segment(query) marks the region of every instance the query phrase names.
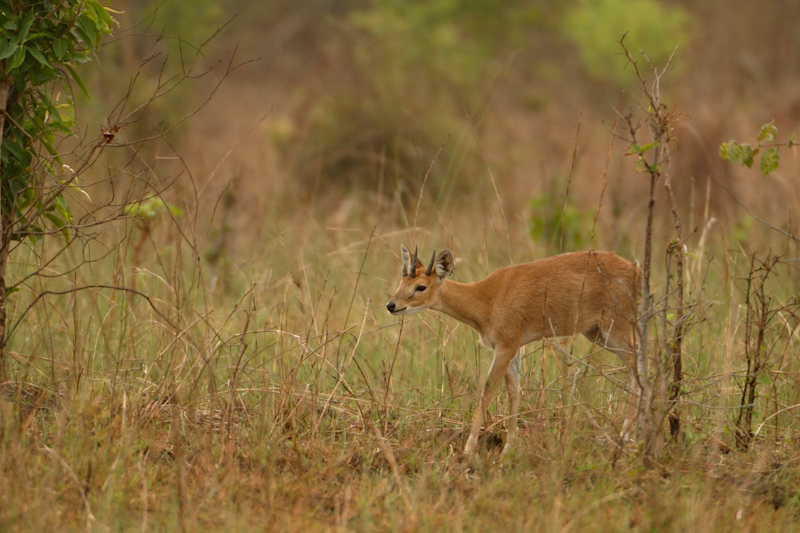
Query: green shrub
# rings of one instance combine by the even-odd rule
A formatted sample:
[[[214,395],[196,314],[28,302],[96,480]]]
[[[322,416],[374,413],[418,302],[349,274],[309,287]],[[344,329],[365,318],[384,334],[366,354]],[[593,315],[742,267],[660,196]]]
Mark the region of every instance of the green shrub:
[[[522,29],[536,23],[538,11],[528,2],[514,1],[501,10],[488,0],[459,1],[455,0],[388,0],[330,18],[332,29],[337,30],[352,60],[345,87],[327,87],[325,94],[313,100],[308,127],[304,129],[303,147],[297,157],[295,171],[300,181],[316,185],[335,184],[347,187],[371,186],[379,173],[395,183],[386,183],[382,190],[391,194],[397,185],[415,195],[416,186],[406,187],[401,182],[416,184],[426,172],[443,143],[450,138],[428,178],[428,191],[434,196],[447,190],[447,179],[455,166],[464,166],[472,159],[479,161],[471,144],[459,139],[469,135],[464,113],[478,112],[485,97],[484,85],[492,79],[493,59],[499,47],[522,39]]]
[[[561,252],[574,251],[586,248],[590,244],[591,230],[593,223],[593,213],[579,208],[572,200],[568,198],[565,207],[563,196],[548,191],[530,200],[531,214],[529,220],[529,235],[534,241],[547,246],[549,250]]]
[[[564,19],[565,32],[577,46],[582,60],[590,74],[598,80],[623,86],[631,82],[632,77],[624,72],[626,58],[620,53],[619,42],[623,34],[627,32],[626,42],[633,53],[643,49],[654,64],[663,65],[677,46],[684,46],[689,40],[689,20],[687,12],[678,7],[666,7],[657,0],[578,0],[576,7],[568,11]]]

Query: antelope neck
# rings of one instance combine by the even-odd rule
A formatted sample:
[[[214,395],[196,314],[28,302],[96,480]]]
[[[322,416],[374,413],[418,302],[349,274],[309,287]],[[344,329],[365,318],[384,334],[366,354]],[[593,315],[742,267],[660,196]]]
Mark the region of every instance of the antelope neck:
[[[472,327],[482,334],[482,329],[480,325],[480,320],[488,315],[486,303],[482,301],[481,290],[478,283],[466,284],[448,280],[443,280],[439,292],[439,296],[441,304],[438,310]]]

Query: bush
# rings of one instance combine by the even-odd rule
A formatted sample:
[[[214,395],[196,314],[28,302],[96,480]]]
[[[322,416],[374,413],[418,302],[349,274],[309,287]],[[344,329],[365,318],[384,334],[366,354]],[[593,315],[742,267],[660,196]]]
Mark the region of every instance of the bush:
[[[349,187],[361,187],[372,184],[381,172],[395,184],[419,182],[444,141],[468,130],[464,115],[465,108],[471,113],[480,108],[484,84],[491,79],[492,60],[498,48],[521,38],[521,29],[536,22],[538,11],[527,2],[513,2],[501,11],[489,0],[465,2],[446,0],[407,1],[391,0],[331,17],[331,29],[339,32],[348,54],[352,59],[343,87],[326,87],[325,94],[313,99],[309,123],[301,131],[303,147],[297,155],[295,171],[301,182],[320,185],[333,184]],[[428,179],[429,190],[433,196],[446,191],[447,161],[434,167]],[[454,158],[463,165],[465,159],[478,156],[456,140],[450,141],[447,152],[441,159]],[[382,190],[393,194],[393,184],[389,183]]]
[[[545,245],[552,251],[564,252],[580,250],[589,246],[593,224],[593,216],[592,212],[580,209],[569,197],[564,207],[563,195],[547,192],[532,199],[530,203],[531,213],[529,220],[529,234],[532,240]]]
[[[626,42],[632,51],[645,50],[654,64],[664,64],[676,46],[683,46],[688,42],[689,34],[688,30],[689,20],[687,13],[679,7],[667,8],[656,0],[578,0],[577,7],[566,14],[564,21],[565,32],[577,46],[582,60],[590,74],[597,80],[622,86],[631,83],[632,77],[624,72],[626,58],[619,53],[619,42],[623,34],[627,32]]]

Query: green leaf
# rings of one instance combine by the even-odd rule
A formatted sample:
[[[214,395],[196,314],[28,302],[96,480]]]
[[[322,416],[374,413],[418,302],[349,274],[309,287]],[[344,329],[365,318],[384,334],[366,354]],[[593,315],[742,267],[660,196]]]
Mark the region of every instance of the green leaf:
[[[69,223],[72,223],[72,214],[69,206],[66,201],[62,195],[58,195],[55,199],[55,206],[58,211],[62,215],[63,219]]]
[[[654,143],[649,143],[644,145],[640,147],[639,151],[640,153],[644,153],[653,148],[657,147],[659,144],[659,142],[652,142]]]
[[[9,57],[15,53],[19,47],[19,46],[15,44],[16,45],[6,45],[2,51],[0,53],[0,60],[5,59]]]
[[[63,58],[67,48],[67,44],[65,39],[61,38],[54,41],[53,44],[53,54],[55,55],[56,59],[60,60]]]
[[[641,153],[641,151],[639,145],[635,143],[632,143],[631,145],[625,153],[625,155],[632,155]]]
[[[753,149],[748,143],[743,143],[741,146],[742,152],[741,159],[743,164],[749,168],[753,168],[752,167],[754,160],[754,156],[759,152],[759,148]]]
[[[720,155],[722,159],[727,160],[733,162],[741,162],[742,152],[741,147],[734,141],[732,140],[727,142],[723,142],[720,146]]]
[[[20,43],[24,43],[26,40],[31,27],[34,21],[35,11],[34,9],[31,9],[26,15],[23,20],[22,25],[20,29]]]
[[[6,286],[5,289],[5,296],[7,297],[12,294],[16,292],[20,291],[20,288],[16,286]]]
[[[57,228],[61,230],[63,236],[66,243],[69,244],[70,240],[69,230],[64,221],[56,215],[52,213],[44,213],[44,216],[50,220]]]
[[[36,48],[32,46],[26,46],[27,51],[41,64],[46,67],[51,68],[52,67],[43,54]]]
[[[777,129],[775,125],[774,126],[774,120],[762,126],[759,133],[758,137],[758,141],[773,142],[777,136]]]
[[[25,160],[26,156],[30,156],[29,152],[26,150],[25,146],[20,144],[19,138],[15,137],[6,137],[3,141],[2,148],[12,154],[16,158],[20,160]]]
[[[107,9],[98,2],[91,3],[94,8],[100,21],[104,22],[101,28],[102,33],[110,33],[114,22]]]
[[[91,50],[95,50],[99,44],[100,36],[95,24],[91,19],[87,13],[85,13],[80,15],[76,21],[76,29],[81,36],[87,48]]]
[[[98,2],[90,2],[87,7],[91,10],[87,12],[94,23],[95,28],[101,33],[106,34],[111,33],[111,28],[113,24],[113,20],[106,9]],[[98,39],[98,45],[99,43],[99,37]]]
[[[777,169],[779,165],[780,154],[777,146],[766,150],[766,152],[761,156],[760,166],[762,173],[766,176]]]
[[[754,161],[754,157],[760,152],[760,148],[753,148],[747,143],[740,144],[732,140],[727,142],[723,142],[720,146],[720,155],[723,159],[735,162],[740,162],[748,167],[752,167]]]
[[[84,51],[80,51],[73,54],[72,61],[73,61],[78,64],[82,64],[91,61],[91,59],[88,54],[88,53]]]
[[[35,32],[37,33],[30,34],[28,37],[27,42],[29,42],[45,37],[47,38],[48,42],[52,40],[52,36],[50,33],[44,32]]]
[[[88,100],[91,100],[91,97],[87,88],[81,78],[72,66],[68,64],[63,65],[68,69],[72,77],[79,86],[84,94]]]
[[[23,47],[18,47],[15,52],[10,61],[7,65],[6,72],[10,72],[15,69],[19,68],[24,62],[26,55],[26,49]]]
[[[789,137],[788,144],[786,145],[790,148],[793,147],[796,143],[796,136],[793,132]]]

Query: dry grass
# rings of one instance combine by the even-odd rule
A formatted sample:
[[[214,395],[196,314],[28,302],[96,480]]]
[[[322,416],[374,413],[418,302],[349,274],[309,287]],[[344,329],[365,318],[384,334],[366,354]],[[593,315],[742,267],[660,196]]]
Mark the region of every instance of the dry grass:
[[[760,391],[757,415],[764,424],[751,451],[736,451],[730,430],[737,400],[743,318],[739,290],[725,295],[720,261],[712,263],[706,292],[716,300],[686,341],[688,379],[684,407],[685,444],[671,444],[659,470],[643,470],[634,447],[613,467],[610,437],[618,431],[625,399],[604,375],[622,374],[615,361],[577,340],[571,350],[578,359],[568,366],[559,363],[560,351],[541,344],[531,345],[523,361],[525,394],[519,447],[510,457],[501,459],[503,398],[496,400],[482,453],[473,459],[461,454],[476,388],[490,358],[469,329],[432,313],[397,321],[382,309],[400,265],[393,252],[409,232],[383,228],[374,232],[301,226],[283,227],[272,219],[257,253],[246,263],[192,263],[193,249],[164,223],[134,266],[130,249],[73,276],[48,281],[69,288],[104,279],[132,280],[150,301],[118,291],[91,290],[46,297],[23,321],[13,337],[9,377],[0,400],[3,528],[19,530],[115,529],[448,530],[498,529],[564,531],[601,530],[789,530],[798,519],[798,468],[795,376],[800,372],[795,338],[782,341],[782,364]],[[457,279],[472,281],[503,258],[480,243],[471,247],[459,239]],[[456,221],[459,236],[478,231],[472,214]],[[516,261],[524,259],[524,238],[511,236]],[[39,286],[16,294],[17,313]],[[425,248],[448,237],[418,234]],[[775,294],[786,290],[784,279],[776,280]],[[740,271],[728,254],[730,272]],[[211,280],[225,270],[224,282]]]
[[[761,216],[796,233],[798,163],[790,151],[777,174],[765,179],[717,163],[716,142],[748,136],[772,117],[746,111],[725,117],[701,95],[681,93],[685,114],[678,133],[684,142],[675,159],[676,190],[689,233],[686,260],[692,294],[702,303],[684,342],[683,443],[668,443],[660,468],[645,470],[632,444],[615,464],[612,437],[618,433],[626,398],[608,378],[625,375],[617,362],[579,339],[562,345],[575,358],[564,364],[564,349],[543,342],[529,346],[524,358],[520,437],[514,454],[502,458],[504,394],[493,403],[481,454],[471,459],[461,455],[477,389],[492,357],[469,328],[430,312],[398,321],[383,309],[400,273],[399,243],[419,242],[422,250],[450,248],[458,258],[455,279],[474,282],[511,259],[516,263],[552,253],[527,237],[530,198],[546,190],[562,190],[558,182],[570,172],[570,197],[593,216],[603,189],[595,245],[634,258],[642,251],[645,185],[618,143],[609,146],[609,102],[590,100],[588,88],[545,86],[552,94],[543,107],[525,108],[519,100],[542,95],[493,85],[477,126],[465,118],[462,129],[430,146],[445,185],[416,203],[430,161],[419,157],[417,174],[376,163],[366,185],[351,191],[321,180],[310,194],[292,175],[308,123],[302,108],[329,87],[317,74],[278,70],[286,83],[239,71],[181,135],[181,159],[158,160],[158,174],[181,177],[167,195],[185,209],[181,219],[160,219],[145,240],[136,225],[114,227],[86,249],[102,256],[104,243],[131,234],[119,250],[72,274],[77,258],[65,254],[48,267],[49,278],[32,280],[13,296],[11,319],[20,321],[11,339],[6,379],[0,388],[0,530],[274,530],[783,531],[800,530],[799,352],[795,316],[786,312],[770,333],[775,343],[771,365],[758,383],[752,448],[737,449],[733,424],[740,405],[746,312],[741,279],[747,274],[749,249],[782,251],[789,260],[797,256],[797,244],[746,222],[741,210],[718,189],[704,187],[709,174],[723,182]],[[788,262],[768,282],[776,303],[788,303],[800,284],[795,262]],[[46,245],[14,256],[16,279],[31,265],[46,264]],[[683,78],[685,88],[712,82],[704,56]],[[782,133],[793,109],[787,88],[775,107]],[[664,239],[657,240],[655,288],[663,287]],[[524,74],[511,72],[503,83],[510,87],[524,85]],[[669,215],[665,208],[656,224],[667,235]],[[110,284],[143,293],[95,288],[78,287]],[[28,304],[44,291],[64,291],[46,295],[23,316]],[[293,98],[295,87],[309,81],[308,94]]]

